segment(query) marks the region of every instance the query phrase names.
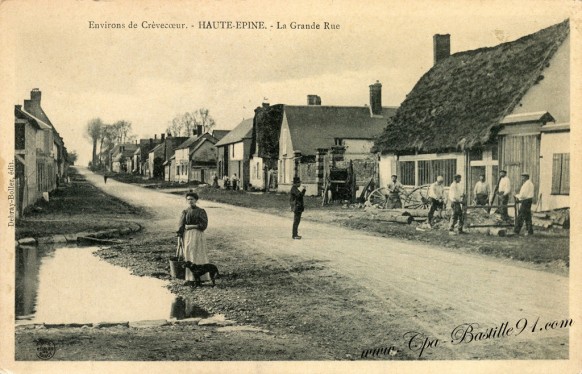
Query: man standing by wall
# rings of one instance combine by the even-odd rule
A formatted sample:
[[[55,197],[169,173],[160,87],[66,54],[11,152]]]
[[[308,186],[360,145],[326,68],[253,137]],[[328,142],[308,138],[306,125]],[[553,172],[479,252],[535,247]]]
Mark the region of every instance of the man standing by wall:
[[[463,234],[463,222],[464,224],[462,204],[464,203],[465,194],[464,191],[464,187],[461,183],[461,175],[454,175],[454,180],[450,187],[449,192],[449,199],[453,212],[450,222],[449,231],[453,232],[455,224],[459,221],[458,232]]]
[[[484,206],[489,204],[489,199],[490,189],[489,184],[485,182],[485,175],[480,175],[479,180],[475,185],[474,190],[475,201],[476,205]]]
[[[434,213],[437,209],[441,209],[444,207],[445,197],[443,184],[444,180],[443,176],[438,176],[436,181],[429,187],[428,194],[429,200],[430,198],[431,206],[428,215],[428,223],[432,228],[433,222]]]
[[[294,218],[292,230],[292,239],[301,239],[301,236],[298,235],[298,229],[301,219],[302,212],[304,211],[304,196],[306,191],[305,187],[300,191],[299,189],[301,182],[299,177],[293,177],[293,185],[290,191],[290,205],[291,209],[294,213]]]
[[[520,204],[516,225],[514,230],[515,234],[519,234],[525,220],[527,235],[533,235],[532,217],[531,210],[534,194],[534,185],[529,178],[529,174],[523,172],[522,177],[522,185],[519,194],[515,195],[516,204],[518,201]]]
[[[505,222],[510,220],[507,207],[511,190],[511,183],[509,179],[505,170],[500,170],[500,176],[498,192],[500,206],[499,210],[501,217]]]

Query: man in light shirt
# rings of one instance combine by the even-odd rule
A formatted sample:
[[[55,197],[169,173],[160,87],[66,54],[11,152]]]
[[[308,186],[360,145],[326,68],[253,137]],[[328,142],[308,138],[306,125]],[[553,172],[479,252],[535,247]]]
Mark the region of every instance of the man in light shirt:
[[[531,207],[533,201],[534,193],[534,186],[529,178],[529,174],[525,173],[522,176],[522,185],[519,193],[514,196],[516,201],[520,203],[516,226],[515,226],[514,230],[515,234],[519,234],[525,220],[525,222],[528,236],[533,234]]]
[[[450,185],[449,194],[449,199],[453,212],[450,222],[449,231],[454,231],[454,227],[458,220],[459,223],[458,228],[458,233],[463,233],[463,224],[464,222],[462,205],[464,201],[465,194],[463,185],[461,182],[461,175],[455,175],[453,183]]]
[[[397,179],[397,175],[392,175],[391,180],[387,187],[389,192],[387,206],[387,208],[392,209],[402,208],[401,199],[400,194],[405,192],[403,186]]]
[[[507,221],[511,220],[508,214],[507,206],[511,192],[511,183],[509,179],[505,170],[501,170],[500,175],[498,191],[500,206],[499,211],[503,220]]]
[[[438,176],[436,181],[430,186],[428,191],[428,195],[431,205],[428,215],[428,223],[432,228],[434,212],[438,209],[442,209],[444,206],[445,198],[444,185],[443,187],[444,179],[442,176]]]
[[[489,184],[485,182],[485,175],[480,175],[479,181],[475,184],[474,191],[475,201],[476,205],[484,206],[489,204],[489,199],[490,189]]]

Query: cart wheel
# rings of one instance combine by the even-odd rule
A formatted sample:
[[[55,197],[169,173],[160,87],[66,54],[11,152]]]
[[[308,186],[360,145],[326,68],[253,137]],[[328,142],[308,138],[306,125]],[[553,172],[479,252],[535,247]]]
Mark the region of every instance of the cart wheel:
[[[388,200],[387,195],[388,197],[388,192],[387,188],[382,187],[373,191],[368,197],[368,201],[373,207],[373,205],[377,205],[381,208],[386,208],[386,205]]]
[[[429,209],[430,205],[430,200],[428,197],[428,190],[430,186],[429,184],[417,187],[416,187],[403,197],[403,204],[402,204],[404,208],[413,209]]]

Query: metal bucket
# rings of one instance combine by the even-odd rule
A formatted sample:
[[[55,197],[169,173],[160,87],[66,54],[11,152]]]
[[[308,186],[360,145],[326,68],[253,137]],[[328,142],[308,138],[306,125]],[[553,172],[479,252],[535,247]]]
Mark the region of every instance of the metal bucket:
[[[180,259],[175,257],[171,257],[169,261],[170,265],[170,274],[172,278],[181,279],[185,279],[185,266],[184,268],[185,261],[181,260]]]

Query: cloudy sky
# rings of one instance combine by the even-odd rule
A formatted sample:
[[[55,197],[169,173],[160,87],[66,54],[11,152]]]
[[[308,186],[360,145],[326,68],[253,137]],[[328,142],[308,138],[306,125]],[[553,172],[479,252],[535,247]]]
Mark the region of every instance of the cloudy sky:
[[[83,136],[86,123],[96,116],[109,123],[124,119],[132,122],[134,133],[140,137],[151,137],[164,131],[175,114],[207,107],[221,129],[232,129],[244,118],[252,117],[254,109],[266,99],[271,103],[306,104],[306,94],[319,94],[324,105],[364,105],[368,103],[369,85],[378,79],[383,85],[383,105],[397,106],[433,62],[432,37],[435,33],[451,33],[451,53],[494,45],[513,40],[568,18],[572,12],[567,1],[550,2],[368,1],[312,1],[305,2],[204,1],[188,2],[61,1],[57,2],[2,2],[0,9],[5,47],[2,56],[12,53],[5,65],[12,78],[4,91],[4,99],[9,99],[11,105],[24,103],[33,87],[42,90],[42,107],[65,140],[67,148],[79,152],[83,164],[90,159],[90,144]],[[266,30],[199,29],[199,21],[264,21]],[[292,21],[302,24],[340,24],[340,30],[294,30],[289,27]],[[143,21],[159,23],[185,23],[186,29],[146,29],[141,27]],[[124,29],[95,29],[89,27],[90,22],[126,24]],[[276,30],[277,22],[288,25],[287,30]],[[128,25],[133,20],[139,28],[129,30]]]

